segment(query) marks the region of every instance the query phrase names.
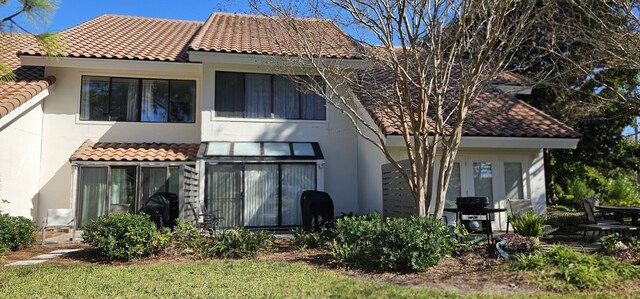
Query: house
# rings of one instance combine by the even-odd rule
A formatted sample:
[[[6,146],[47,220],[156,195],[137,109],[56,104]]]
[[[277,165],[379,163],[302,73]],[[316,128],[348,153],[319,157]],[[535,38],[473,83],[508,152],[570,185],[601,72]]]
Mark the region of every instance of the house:
[[[363,213],[378,210],[390,214],[403,205],[383,207],[383,180],[384,156],[358,135],[346,117],[325,104],[322,98],[311,92],[299,91],[291,80],[274,72],[268,62],[296,55],[298,50],[268,17],[214,13],[205,22],[104,15],[63,31],[65,54],[50,59],[30,37],[18,34],[1,36],[11,41],[11,48],[3,52],[2,61],[9,61],[18,75],[17,80],[0,86],[0,198],[11,202],[2,206],[2,211],[31,218],[41,223],[49,208],[73,208],[80,226],[100,215],[123,210],[137,211],[151,194],[163,191],[180,194],[181,217],[189,219],[195,209],[205,206],[224,218],[223,226],[269,227],[274,228],[301,225],[299,195],[305,189],[327,190],[333,198],[336,214],[353,211]],[[499,118],[479,114],[467,126],[454,168],[450,191],[451,197],[474,194],[490,196],[493,206],[503,206],[506,197],[531,198],[537,210],[545,210],[543,148],[575,148],[579,136],[575,131],[540,111],[516,99],[506,92],[526,92],[527,88],[514,74],[503,74],[495,84],[497,88],[482,94],[487,104],[504,109]],[[323,40],[322,58],[359,65],[363,63],[354,53],[356,45],[346,33],[328,20],[297,19]],[[387,144],[397,147],[397,157],[402,158],[401,141],[392,124],[372,115],[370,120],[377,123],[387,136]]]

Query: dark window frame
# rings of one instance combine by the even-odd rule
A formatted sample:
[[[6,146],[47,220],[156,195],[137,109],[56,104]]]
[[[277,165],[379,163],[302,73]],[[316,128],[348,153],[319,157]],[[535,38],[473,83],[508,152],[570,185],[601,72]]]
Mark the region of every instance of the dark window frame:
[[[303,118],[304,112],[304,107],[302,97],[302,95],[311,91],[306,92],[296,89],[297,94],[296,98],[297,104],[298,114],[297,118],[287,118],[285,117],[281,118],[275,117],[276,113],[275,108],[276,104],[275,93],[275,82],[274,78],[279,76],[284,77],[283,75],[266,73],[241,72],[216,70],[214,76],[216,80],[214,94],[215,94],[214,107],[214,115],[218,118],[237,118],[263,120],[267,119],[274,120],[290,120],[313,121],[327,121],[327,109],[326,100],[322,97],[316,94],[324,103],[323,107],[324,109],[322,118]],[[270,106],[269,117],[247,117],[247,106],[244,102],[239,106],[243,107],[241,112],[233,112],[225,111],[223,112],[231,115],[221,115],[219,110],[218,93],[218,89],[220,86],[218,78],[218,74],[230,74],[243,75],[242,84],[246,84],[246,75],[251,74],[266,75],[270,76],[270,84],[271,88],[270,93]],[[243,92],[246,98],[246,88],[243,87]],[[238,113],[240,115],[233,115],[231,114]],[[299,83],[293,82],[295,84]]]
[[[79,115],[82,115],[82,108],[84,89],[84,84],[83,84],[85,77],[105,78],[109,78],[109,84],[106,107],[107,107],[107,120],[95,119],[91,119],[90,112],[87,120],[80,117],[80,121],[118,122],[141,123],[161,123],[184,124],[193,124],[197,122],[197,103],[198,85],[196,80],[182,79],[151,78],[133,77],[123,77],[117,76],[113,77],[109,76],[91,75],[82,75],[81,79],[80,98]],[[142,89],[144,80],[152,80],[167,81],[168,90],[167,103],[167,121],[142,121]],[[130,79],[137,80],[138,92],[136,99],[137,113],[137,120],[114,120],[111,110],[112,106],[112,85],[113,79]],[[194,93],[192,106],[193,112],[193,120],[189,122],[183,121],[171,121],[171,90],[172,82],[178,82],[192,82],[194,86]]]
[[[287,162],[283,161],[273,162],[239,162],[225,161],[221,162],[213,161],[205,161],[205,175],[206,177],[208,167],[215,165],[240,165],[240,174],[241,188],[240,193],[242,194],[241,203],[241,210],[239,223],[241,227],[250,228],[292,228],[301,227],[301,225],[283,225],[282,222],[283,197],[282,182],[282,165],[306,165],[314,167],[314,175],[315,179],[314,186],[314,190],[318,190],[318,172],[317,163],[313,162]],[[245,206],[245,173],[246,169],[245,166],[251,164],[255,165],[270,164],[274,164],[278,166],[278,188],[277,192],[278,212],[278,220],[276,226],[245,226],[244,212]],[[209,181],[205,178],[205,185],[204,204],[211,211],[211,201],[210,196],[206,190],[208,190]],[[211,212],[216,213],[218,211],[213,211]]]

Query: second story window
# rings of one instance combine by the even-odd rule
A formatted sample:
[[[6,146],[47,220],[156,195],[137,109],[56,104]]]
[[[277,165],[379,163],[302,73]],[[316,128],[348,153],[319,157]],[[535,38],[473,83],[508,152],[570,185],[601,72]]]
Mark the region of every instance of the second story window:
[[[82,76],[82,82],[80,120],[103,121],[150,122],[195,123],[196,103],[196,81],[187,80],[146,79],[105,77],[97,76]]]
[[[326,120],[326,111],[324,99],[315,93],[301,91],[297,88],[296,83],[283,76],[268,74],[242,73],[231,72],[216,72],[215,105],[216,116],[225,117],[272,119]]]

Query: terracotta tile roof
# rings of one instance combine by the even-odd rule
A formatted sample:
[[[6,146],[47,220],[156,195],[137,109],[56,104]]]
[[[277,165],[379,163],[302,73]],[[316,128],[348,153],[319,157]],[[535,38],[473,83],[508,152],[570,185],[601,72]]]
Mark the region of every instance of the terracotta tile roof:
[[[61,56],[84,58],[106,58],[161,61],[182,62],[188,62],[187,46],[193,36],[201,26],[202,22],[112,15],[103,15],[61,32],[64,45],[65,53]],[[29,55],[42,56],[44,52],[41,47],[34,45],[19,52],[19,55]]]
[[[199,51],[237,53],[262,54],[284,56],[295,56],[303,53],[299,43],[294,36],[303,35],[312,38],[310,44],[314,51],[323,57],[340,58],[357,58],[359,46],[354,40],[331,21],[318,19],[290,19],[248,15],[215,13],[210,16],[189,46],[190,50]]]
[[[497,89],[489,88],[481,93],[471,107],[463,125],[463,136],[521,137],[579,138],[580,134],[568,126],[537,109]],[[375,122],[385,134],[390,135],[402,134],[402,129],[399,125],[399,117],[392,105],[387,101],[381,100],[378,92],[356,91],[356,94]],[[377,69],[369,73],[371,77],[366,79],[374,82],[378,82],[379,88],[368,88],[381,90],[392,82],[390,72]]]
[[[70,161],[155,161],[168,162],[195,161],[200,144],[159,143],[115,143],[95,142],[87,139],[75,152],[70,158]]]
[[[14,72],[16,76],[15,81],[5,82],[0,82],[0,119],[12,111],[28,101],[55,82],[55,77],[44,77],[44,67],[21,66],[19,58],[16,53],[19,49],[37,42],[33,36],[26,34],[16,34],[0,33],[0,61],[8,65]]]
[[[499,74],[491,83],[497,85],[505,85],[526,86],[534,84],[530,79],[524,76],[510,71],[506,71]]]

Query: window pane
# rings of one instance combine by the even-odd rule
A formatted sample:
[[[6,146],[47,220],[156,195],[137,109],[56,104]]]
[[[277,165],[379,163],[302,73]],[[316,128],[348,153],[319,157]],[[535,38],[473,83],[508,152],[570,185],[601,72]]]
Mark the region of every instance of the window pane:
[[[282,174],[281,173],[282,188],[282,225],[301,225],[300,196],[304,190],[316,190],[316,181],[315,164],[281,164]]]
[[[245,117],[250,118],[271,118],[271,75],[265,74],[245,74]]]
[[[121,121],[139,121],[138,96],[138,87],[139,81],[138,79],[118,78],[112,78],[111,83],[110,112],[109,111],[110,120]]]
[[[291,154],[289,146],[289,143],[264,143],[264,155],[267,156],[290,156]]]
[[[142,167],[142,186],[141,195],[142,203],[145,204],[148,199],[153,195],[158,192],[166,192],[167,176],[167,167]]]
[[[142,109],[141,121],[152,122],[166,122],[168,118],[167,108],[168,110],[168,102],[169,84],[167,80],[142,80]]]
[[[82,85],[80,115],[80,120],[108,120],[109,94],[109,84],[110,80],[108,77],[104,77],[82,76]]]
[[[234,144],[233,155],[236,156],[260,156],[261,154],[261,148],[260,143],[240,142]]]
[[[504,163],[505,187],[506,198],[509,199],[515,198],[522,199],[524,198],[523,182],[522,177],[522,163]]]
[[[326,120],[326,113],[325,102],[323,98],[317,94],[311,91],[305,91],[300,93],[301,117],[302,119],[311,120]],[[315,86],[313,87],[322,88],[324,84],[321,83],[319,78],[305,78],[305,80],[310,80],[308,81]],[[300,88],[305,89],[305,87],[303,86]]]
[[[169,122],[173,122],[190,123],[195,122],[196,90],[196,81],[176,80],[170,80]]]
[[[274,116],[275,118],[286,119],[300,119],[300,110],[298,97],[299,93],[294,82],[285,77],[279,76],[273,76],[273,88]]]
[[[207,148],[206,155],[209,156],[226,156],[230,155],[231,142],[209,142]]]
[[[80,170],[80,186],[78,202],[78,209],[79,213],[77,226],[81,227],[97,217],[107,214],[106,213],[107,181],[108,168],[104,167],[82,167]]]
[[[460,162],[454,162],[448,187],[446,195],[445,208],[457,208],[456,199],[462,195],[461,177],[460,168]],[[453,213],[445,212],[447,217],[448,225],[455,225],[456,215]]]
[[[180,190],[179,179],[180,174],[179,167],[169,167],[169,177],[167,183],[167,192],[176,193],[174,194],[179,194]]]
[[[215,108],[216,116],[225,117],[244,117],[244,107],[245,99],[244,92],[245,84],[244,79],[245,77],[243,73],[220,72],[216,72],[215,93]]]
[[[235,227],[242,224],[242,164],[207,164],[206,167],[205,199],[209,207],[209,211],[223,218],[219,225],[222,227]]]
[[[315,156],[315,152],[311,143],[293,143],[293,151],[295,156]]]
[[[276,226],[278,223],[278,165],[272,164],[245,164],[244,181],[245,206],[244,211],[244,225],[249,226]]]
[[[488,197],[490,206],[493,204],[493,199],[492,176],[492,162],[474,162],[473,165],[474,189],[474,196],[484,196]]]
[[[111,167],[111,172],[110,201],[110,208],[109,212],[135,211],[135,194],[136,166],[133,167]]]

